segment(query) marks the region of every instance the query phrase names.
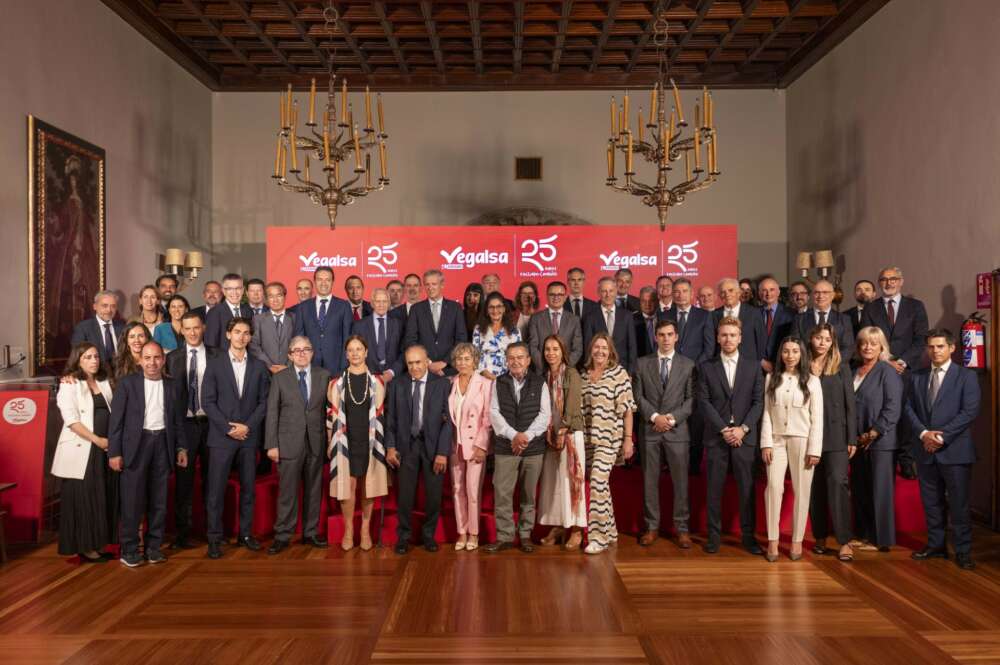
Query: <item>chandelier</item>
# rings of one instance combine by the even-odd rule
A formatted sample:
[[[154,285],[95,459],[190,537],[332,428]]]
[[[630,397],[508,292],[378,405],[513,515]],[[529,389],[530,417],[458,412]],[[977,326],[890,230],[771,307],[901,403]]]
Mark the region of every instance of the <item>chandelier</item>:
[[[279,102],[279,128],[274,168],[272,178],[284,190],[307,195],[314,204],[326,207],[330,228],[334,230],[339,207],[352,204],[356,199],[389,186],[387,146],[381,95],[376,96],[377,132],[373,124],[372,95],[367,85],[364,94],[364,125],[361,129],[355,120],[353,107],[348,98],[347,79],[342,77],[339,116],[337,111],[335,62],[336,48],[333,37],[339,14],[331,1],[324,9],[323,14],[329,46],[327,101],[320,126],[316,122],[316,78],[311,81],[305,136],[299,133],[298,124],[299,106],[289,83],[287,93],[281,92]],[[372,171],[372,154],[377,151],[379,176],[375,181]],[[316,182],[312,180],[311,159],[316,163]],[[299,168],[298,150],[304,153],[303,170]]]
[[[647,206],[656,207],[661,230],[665,229],[669,207],[683,204],[688,194],[710,187],[720,174],[717,159],[718,138],[714,122],[714,103],[710,92],[703,87],[700,105],[696,103],[694,111],[694,128],[690,137],[682,138],[683,130],[688,126],[675,82],[667,76],[668,23],[665,12],[658,15],[653,27],[659,65],[657,81],[651,91],[648,119],[644,124],[643,109],[639,108],[635,135],[630,126],[630,102],[627,90],[620,107],[612,96],[610,112],[611,132],[607,148],[607,185],[616,191],[642,197],[642,202]],[[647,184],[635,179],[634,157],[636,153],[656,167],[655,184]],[[683,178],[672,185],[668,183],[668,175],[682,158],[684,165]],[[619,184],[616,174],[616,150],[624,154],[624,183]],[[666,106],[666,84],[671,86],[673,106],[668,117]]]

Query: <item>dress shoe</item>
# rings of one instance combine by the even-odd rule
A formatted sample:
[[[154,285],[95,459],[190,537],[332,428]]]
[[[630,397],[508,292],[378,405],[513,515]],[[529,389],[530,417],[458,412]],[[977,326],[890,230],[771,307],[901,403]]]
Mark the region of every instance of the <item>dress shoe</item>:
[[[590,541],[584,551],[587,555],[594,555],[599,554],[604,552],[608,549],[607,545],[603,545],[594,541]]]
[[[187,536],[178,536],[169,546],[170,549],[175,550],[185,550],[194,548]]]
[[[973,570],[976,566],[971,557],[971,554],[967,553],[962,554],[957,552],[955,559],[955,562],[958,567],[964,570]]]
[[[520,544],[520,548],[523,553],[530,554],[535,551],[535,546],[533,542],[529,539],[523,539]]]
[[[469,536],[465,546],[466,551],[475,551],[478,547],[478,535]]]
[[[432,540],[424,542],[423,546],[426,551],[431,553],[435,553],[439,550],[439,546],[436,541]]]
[[[651,530],[645,532],[640,536],[639,541],[639,546],[647,547],[653,544],[658,538],[658,532]]]
[[[406,555],[409,549],[409,544],[404,541],[398,541],[393,550],[395,554],[400,555]]]
[[[275,540],[269,547],[267,551],[268,555],[275,555],[288,548],[290,545],[288,540]]]
[[[146,551],[145,556],[146,560],[151,564],[159,564],[164,563],[168,560],[159,549],[154,550],[150,549]]]
[[[678,534],[678,546],[682,549],[690,549],[692,546],[692,542],[688,533],[686,532],[682,532]]]
[[[703,551],[708,554],[715,554],[719,552],[720,547],[719,543],[711,541],[707,541],[703,546]]]
[[[454,545],[455,551],[464,551],[467,543],[467,538],[465,534],[460,534]]]
[[[779,557],[778,553],[765,552],[765,558],[767,561],[772,563],[777,561]]]
[[[244,537],[237,537],[236,543],[238,547],[245,547],[251,551],[258,551],[262,549],[261,544],[252,536],[248,536]]]
[[[137,553],[131,553],[129,554],[122,554],[120,558],[120,562],[127,567],[134,568],[144,565],[147,562]]]
[[[899,468],[900,476],[907,480],[913,480],[917,479],[917,470],[915,462],[909,462],[907,463],[900,463]]]
[[[911,555],[911,559],[920,561],[921,560],[925,560],[933,558],[938,558],[947,559],[948,555],[947,551],[942,549],[933,549],[925,547],[921,550],[913,552]]]
[[[749,553],[757,556],[761,555],[765,552],[756,541],[751,539],[743,540],[742,547]]]
[[[322,549],[328,548],[328,541],[325,537],[314,535],[315,536],[305,537],[301,540],[303,545],[308,545],[315,548]]]
[[[218,559],[222,557],[222,549],[220,543],[216,542],[210,542],[208,545],[207,556],[211,559]]]
[[[496,553],[511,549],[514,547],[513,543],[508,541],[499,541],[492,543],[488,544],[483,548],[486,552],[491,553]]]

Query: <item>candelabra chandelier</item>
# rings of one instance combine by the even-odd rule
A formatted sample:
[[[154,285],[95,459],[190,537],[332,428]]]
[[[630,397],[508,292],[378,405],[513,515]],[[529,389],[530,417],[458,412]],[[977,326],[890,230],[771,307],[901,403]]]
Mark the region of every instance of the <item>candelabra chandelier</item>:
[[[373,128],[371,92],[366,85],[364,94],[365,126],[360,132],[353,115],[353,105],[348,101],[347,79],[342,77],[339,116],[337,112],[335,63],[336,53],[333,37],[339,14],[330,1],[323,13],[329,45],[327,103],[322,117],[321,132],[317,130],[315,111],[316,79],[312,79],[309,97],[308,120],[305,124],[309,135],[299,135],[298,130],[298,101],[294,99],[291,83],[286,93],[280,94],[280,123],[272,178],[282,189],[307,195],[314,204],[325,206],[330,223],[330,228],[334,230],[339,207],[352,204],[356,199],[384,189],[390,182],[388,175],[388,157],[381,94],[376,98],[378,129]],[[321,167],[317,183],[311,179],[310,155]],[[372,154],[377,148],[379,176],[373,183]],[[304,152],[304,171],[299,170],[298,150]]]
[[[661,230],[665,229],[669,207],[683,204],[689,193],[706,189],[716,182],[720,173],[717,160],[717,131],[714,124],[714,103],[710,92],[703,87],[700,106],[696,102],[694,128],[691,137],[681,138],[687,124],[676,83],[667,74],[668,24],[665,13],[661,13],[654,23],[654,41],[658,56],[658,79],[651,90],[648,122],[643,123],[643,109],[639,107],[636,136],[631,130],[629,112],[629,96],[626,90],[621,107],[611,98],[611,132],[607,149],[607,185],[616,191],[642,197],[642,202],[647,206],[656,207]],[[634,160],[635,152],[657,167],[655,184],[646,184],[635,179]],[[675,169],[672,164],[684,158],[684,179],[670,186],[667,174]],[[620,184],[616,175],[615,152],[620,150],[625,156],[624,184]],[[666,111],[666,86],[668,82],[672,90],[673,106],[668,117]],[[650,138],[646,140],[644,130],[648,130]]]

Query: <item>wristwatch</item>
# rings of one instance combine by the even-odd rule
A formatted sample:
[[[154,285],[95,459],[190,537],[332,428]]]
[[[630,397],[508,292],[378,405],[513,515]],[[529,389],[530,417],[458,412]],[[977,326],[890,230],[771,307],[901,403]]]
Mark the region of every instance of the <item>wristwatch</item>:
[[[741,424],[741,429],[743,430],[744,434],[748,434],[750,430],[750,429],[747,425],[743,424],[742,426]]]

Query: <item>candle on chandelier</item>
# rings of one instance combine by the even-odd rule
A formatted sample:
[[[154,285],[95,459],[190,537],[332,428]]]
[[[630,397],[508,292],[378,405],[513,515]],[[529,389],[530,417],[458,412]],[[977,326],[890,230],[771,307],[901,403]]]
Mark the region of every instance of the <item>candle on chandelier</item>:
[[[282,143],[281,148],[280,170],[280,174],[281,178],[285,178],[287,174],[286,165],[286,151],[284,143]]]
[[[361,153],[359,141],[358,131],[358,127],[355,123],[353,126],[353,134],[354,148],[356,159],[356,170],[361,170]]]
[[[613,98],[612,96],[610,104],[610,117],[611,137],[613,141],[617,135],[617,108],[614,96]]]
[[[658,93],[658,82],[653,87],[651,92],[650,105],[650,111],[649,120],[650,124],[653,124],[657,115]]]
[[[328,127],[324,121],[323,139],[324,145],[324,159],[325,165],[328,169],[330,166],[330,152],[329,131]]]
[[[659,132],[660,144],[662,151],[660,158],[660,164],[661,168],[665,168],[667,166],[669,154],[669,138],[666,134],[667,128],[666,122],[660,120],[659,127]]]
[[[717,143],[718,145],[717,131],[713,129],[712,136],[712,140],[710,153],[712,158],[712,166],[711,171],[714,173],[719,173],[718,165],[717,152]]]
[[[694,132],[694,142],[695,164],[695,171],[701,171],[701,157],[700,152],[701,148],[700,133],[697,129]]]
[[[686,181],[691,181],[691,168],[689,156],[689,152],[685,150],[684,154],[685,166],[686,177]]]
[[[711,94],[707,95],[708,103],[707,120],[706,124],[709,129],[714,128],[714,100]]]
[[[629,115],[629,96],[627,90],[624,94],[623,103],[623,114],[622,112],[623,120],[622,127],[623,131],[628,131]]]
[[[695,130],[693,131],[697,132],[701,129],[701,118],[700,107],[696,102],[695,109],[695,125],[694,123]],[[707,105],[706,107],[706,114],[707,112]]]
[[[669,127],[668,142],[672,142],[675,133],[676,127],[676,119],[674,111],[672,109],[669,122]]]
[[[305,180],[310,182],[310,161],[308,152],[305,157]]]
[[[669,79],[672,86],[674,103],[678,118],[678,124],[684,124],[684,118],[680,98],[679,91],[677,86],[673,79]]]
[[[366,85],[365,90],[365,103],[366,125],[366,130],[370,130],[373,128],[372,117],[372,112],[370,91],[369,86]]]
[[[274,176],[277,177],[280,175],[280,161],[282,141],[282,137],[280,132],[277,139],[276,154],[274,166]]]
[[[288,84],[287,96],[286,103],[287,103],[286,118],[290,124],[292,121],[293,95],[292,88],[292,84]]]
[[[381,92],[377,96],[377,108],[378,126],[379,134],[384,134],[384,121]]]
[[[287,127],[285,116],[285,104],[284,93],[279,93],[279,126],[282,130]]]
[[[628,139],[626,161],[626,176],[630,175],[634,173],[633,168],[633,139],[632,134],[629,130],[628,135]]]
[[[291,154],[292,172],[298,172],[296,155],[297,151],[297,140],[296,133],[298,108],[297,110],[297,103],[292,113],[292,121],[290,141],[289,147]]]
[[[384,173],[383,177],[388,181],[389,160],[388,162],[388,151],[387,147],[383,141],[382,145],[383,147]]]
[[[638,126],[638,139],[639,143],[642,143],[644,139],[644,128],[642,108],[640,107],[638,114],[638,118],[637,122]]]
[[[341,123],[347,122],[348,105],[347,86],[346,76],[342,81],[341,102]]]
[[[702,107],[705,111],[705,126],[708,126],[710,104],[707,90],[707,86],[703,86],[702,95]]]
[[[614,149],[613,145],[610,141],[606,151],[607,168],[608,172],[608,179],[613,181],[614,177]]]
[[[380,174],[381,179],[386,179],[386,147],[384,139],[379,144],[379,152]]]
[[[366,181],[366,187],[371,190],[372,187],[371,161],[371,155],[367,153],[365,159]]]
[[[309,125],[315,125],[315,109],[316,87],[316,79],[312,77],[311,82],[310,96],[309,103]]]

